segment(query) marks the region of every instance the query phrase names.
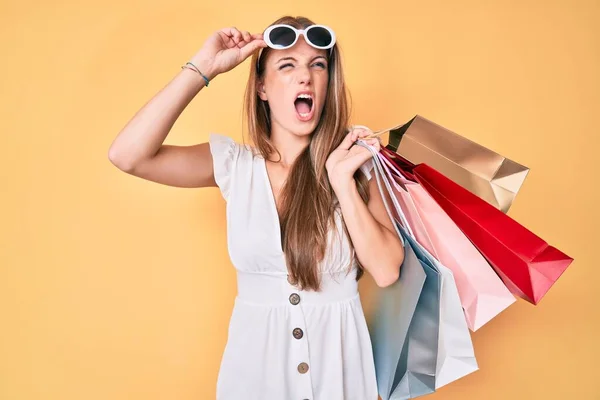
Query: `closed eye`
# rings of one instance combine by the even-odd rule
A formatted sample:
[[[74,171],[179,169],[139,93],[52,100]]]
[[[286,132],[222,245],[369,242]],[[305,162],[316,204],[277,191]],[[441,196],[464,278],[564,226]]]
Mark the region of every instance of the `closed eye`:
[[[280,70],[288,66],[292,66],[293,68],[293,64],[289,63],[287,63],[280,66],[279,69]],[[318,62],[314,64],[320,66],[322,68],[326,68],[326,67],[325,63],[319,62]]]

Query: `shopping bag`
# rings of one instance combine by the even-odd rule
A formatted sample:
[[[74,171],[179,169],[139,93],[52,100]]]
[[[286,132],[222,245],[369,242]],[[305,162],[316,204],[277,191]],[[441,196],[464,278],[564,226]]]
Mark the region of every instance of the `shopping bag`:
[[[474,349],[465,317],[462,308],[457,287],[452,272],[430,254],[411,237],[406,234],[405,239],[409,242],[415,254],[420,261],[434,266],[439,271],[441,284],[440,291],[439,328],[438,349],[435,378],[435,390],[474,372],[479,369],[474,352]]]
[[[445,266],[451,270],[456,283],[468,325],[470,330],[475,331],[488,322],[516,301],[514,297],[480,252],[422,186],[418,183],[405,178],[383,151],[378,154],[379,158],[397,199],[417,242]]]
[[[425,273],[409,245],[405,250],[405,259],[401,268],[399,279],[394,284],[379,290],[376,302],[377,306],[371,320],[369,322],[369,330],[371,335],[378,391],[383,400],[388,400],[394,391],[393,380],[399,365],[406,363],[401,361],[401,356],[406,340],[409,328],[425,279]]]
[[[411,248],[416,259],[426,276],[415,310],[399,360],[392,384],[392,392],[389,398],[395,400],[410,399],[436,392],[436,376],[439,360],[440,322],[440,311],[441,281],[440,272],[435,265],[417,256],[415,242],[407,241],[405,248]],[[403,238],[409,238],[402,229]],[[390,316],[395,319],[400,316]]]
[[[471,192],[505,213],[508,211],[529,172],[529,168],[505,157],[456,133],[417,114],[408,122],[390,129],[388,147],[396,152],[414,164],[427,164]]]
[[[573,258],[554,247],[510,217],[426,164],[419,164],[415,166],[403,167],[406,173],[418,181],[445,211],[485,257],[512,293],[534,304],[538,304],[544,296],[572,262]]]
[[[408,365],[408,334],[426,278],[426,273],[413,251],[411,246],[405,244],[405,255],[403,263],[400,269],[400,277],[395,283],[378,291],[375,311],[370,325],[378,391],[383,400],[402,398],[412,398],[410,395],[412,386],[407,375]],[[424,390],[417,391],[415,388],[412,392],[427,394],[433,391],[432,384]],[[403,379],[402,388],[397,388],[401,380]],[[428,357],[430,365],[433,361],[432,356]],[[431,353],[433,349],[428,348],[426,352]],[[400,393],[401,389],[404,397]]]
[[[375,353],[378,380],[379,392],[383,399],[409,399],[431,393],[440,387],[473,372],[478,369],[469,332],[452,272],[434,259],[408,232],[407,220],[395,199],[389,182],[374,152],[373,168],[379,189],[384,200],[384,204],[397,232],[404,243],[406,251],[405,263],[414,269],[416,256],[426,276],[420,295],[406,333],[398,361],[392,385],[388,385],[391,378],[390,369],[384,370],[377,366],[382,357],[388,357],[388,365],[394,365],[398,351],[392,354],[380,351],[386,343],[381,340],[382,335],[374,335],[374,346],[381,349]],[[405,320],[407,315],[388,313],[383,317],[389,321]],[[388,332],[387,347],[400,346],[394,343],[394,335]],[[393,204],[388,206],[384,192],[389,193]],[[385,330],[385,325],[381,324],[378,328]],[[403,264],[399,281],[402,281]],[[372,151],[373,149],[363,144]],[[399,288],[401,284],[397,282]]]

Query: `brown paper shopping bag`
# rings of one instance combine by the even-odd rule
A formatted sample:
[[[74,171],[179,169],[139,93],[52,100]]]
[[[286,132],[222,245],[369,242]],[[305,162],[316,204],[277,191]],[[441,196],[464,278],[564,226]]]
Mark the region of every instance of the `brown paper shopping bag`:
[[[425,163],[500,210],[506,213],[512,204],[530,169],[511,160],[417,114],[413,119],[403,125],[390,129],[388,148],[392,149],[412,163],[416,164]]]

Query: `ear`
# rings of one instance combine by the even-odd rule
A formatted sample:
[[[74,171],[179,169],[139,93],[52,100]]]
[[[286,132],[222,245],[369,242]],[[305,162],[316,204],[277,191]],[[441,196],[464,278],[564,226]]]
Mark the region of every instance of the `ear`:
[[[267,101],[267,96],[266,94],[264,82],[262,80],[258,80],[257,87],[257,93],[261,100],[266,101]]]

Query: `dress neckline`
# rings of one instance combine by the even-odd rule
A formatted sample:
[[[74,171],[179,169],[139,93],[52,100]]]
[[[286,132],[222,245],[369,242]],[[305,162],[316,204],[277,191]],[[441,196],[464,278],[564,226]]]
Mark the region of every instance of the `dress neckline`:
[[[277,248],[279,252],[284,253],[282,245],[281,228],[281,223],[280,218],[277,207],[275,196],[267,168],[266,159],[267,158],[261,157],[262,163],[262,168],[265,180],[265,188],[268,193],[271,211],[273,215],[273,218],[276,232],[277,242]]]

